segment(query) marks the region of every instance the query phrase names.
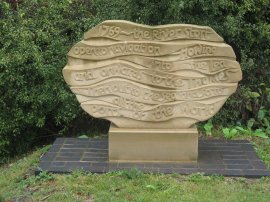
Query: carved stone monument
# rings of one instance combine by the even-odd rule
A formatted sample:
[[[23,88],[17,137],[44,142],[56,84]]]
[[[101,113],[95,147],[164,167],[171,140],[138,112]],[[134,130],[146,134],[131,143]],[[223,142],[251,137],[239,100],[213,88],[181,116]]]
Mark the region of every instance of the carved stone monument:
[[[196,161],[198,154],[198,134],[195,123],[209,119],[216,114],[230,95],[236,91],[238,81],[242,79],[242,73],[234,52],[230,45],[225,44],[222,37],[209,27],[184,24],[177,24],[157,26],[148,26],[120,20],[104,21],[84,34],[84,39],[71,48],[68,54],[68,63],[63,71],[65,80],[71,87],[83,109],[92,116],[106,119],[112,122],[109,133],[109,161]]]

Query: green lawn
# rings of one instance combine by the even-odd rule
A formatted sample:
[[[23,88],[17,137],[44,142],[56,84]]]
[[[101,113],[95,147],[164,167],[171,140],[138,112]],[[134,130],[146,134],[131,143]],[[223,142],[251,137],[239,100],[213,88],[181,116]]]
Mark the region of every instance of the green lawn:
[[[33,171],[39,160],[40,155],[48,149],[48,146],[37,150],[30,154],[10,164],[5,165],[0,168],[0,201],[84,201],[163,201],[233,201],[270,202],[270,178],[253,179],[237,178],[230,178],[219,176],[204,176],[198,173],[188,176],[184,176],[176,174],[167,175],[157,174],[143,174],[137,170],[127,171],[121,171],[104,174],[97,174],[85,173],[78,171],[68,175],[50,174],[43,172],[39,176],[35,176]],[[256,140],[255,142],[258,154],[266,163],[269,168],[270,162],[270,150],[269,145],[264,141]]]

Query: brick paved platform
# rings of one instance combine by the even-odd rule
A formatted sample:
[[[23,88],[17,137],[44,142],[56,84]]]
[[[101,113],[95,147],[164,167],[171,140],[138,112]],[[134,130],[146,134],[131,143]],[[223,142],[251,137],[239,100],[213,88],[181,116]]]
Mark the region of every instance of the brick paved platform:
[[[251,178],[255,178],[265,176],[270,176],[270,173],[263,162],[258,157],[249,141],[243,140],[234,140],[230,141],[216,140],[199,140],[199,157],[197,163],[108,163],[108,139],[78,138],[57,138],[49,151],[42,156],[36,174],[43,170],[55,173],[66,173],[78,169],[82,169],[94,173],[101,173],[125,169],[137,168],[146,173],[163,173],[167,174],[171,173],[188,174],[199,172],[209,175],[215,174],[227,176],[239,176]]]

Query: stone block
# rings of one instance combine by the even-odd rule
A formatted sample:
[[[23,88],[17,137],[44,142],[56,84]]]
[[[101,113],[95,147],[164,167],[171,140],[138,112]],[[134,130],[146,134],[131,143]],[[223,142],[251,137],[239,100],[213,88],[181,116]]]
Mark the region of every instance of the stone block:
[[[109,132],[109,161],[125,161],[132,162],[136,161],[165,162],[176,162],[193,161],[197,161],[198,153],[198,133],[196,128],[188,129],[134,129],[130,129],[117,128],[111,125]]]

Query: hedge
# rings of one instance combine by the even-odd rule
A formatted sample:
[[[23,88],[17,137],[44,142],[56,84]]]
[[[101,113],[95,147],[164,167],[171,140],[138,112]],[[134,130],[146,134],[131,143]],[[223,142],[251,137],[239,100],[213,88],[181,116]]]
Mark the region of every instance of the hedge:
[[[260,109],[264,108],[270,117],[269,110],[270,97],[267,90],[270,85],[269,77],[270,73],[269,67],[270,63],[270,24],[270,4],[268,0],[219,0],[215,1],[209,0],[98,0],[23,0],[19,1],[13,0],[0,1],[0,90],[1,94],[0,101],[0,162],[9,156],[24,152],[39,142],[43,141],[48,136],[56,134],[72,134],[85,130],[91,131],[95,130],[100,131],[108,126],[108,122],[99,121],[88,116],[80,108],[78,103],[63,79],[62,70],[67,61],[66,54],[73,44],[82,39],[83,33],[100,22],[110,19],[122,19],[152,25],[174,23],[185,23],[209,26],[216,30],[235,51],[243,72],[243,78],[236,93],[228,100],[223,108],[214,118],[214,124],[229,125],[238,122],[244,122],[251,118],[256,118]]]

